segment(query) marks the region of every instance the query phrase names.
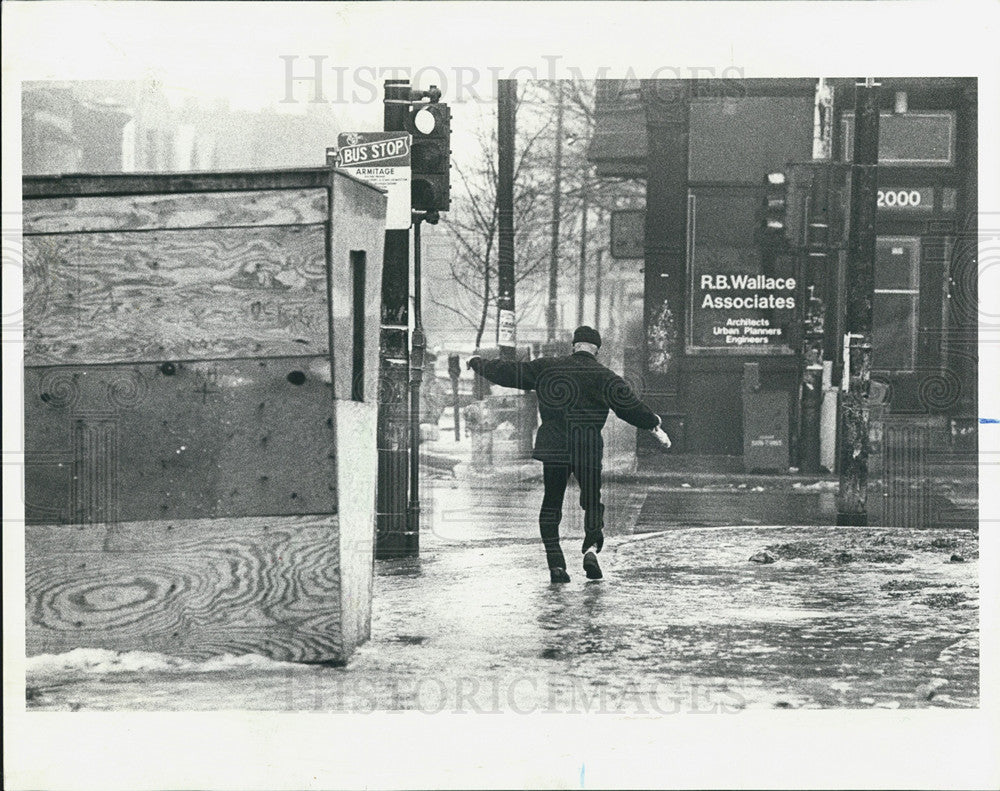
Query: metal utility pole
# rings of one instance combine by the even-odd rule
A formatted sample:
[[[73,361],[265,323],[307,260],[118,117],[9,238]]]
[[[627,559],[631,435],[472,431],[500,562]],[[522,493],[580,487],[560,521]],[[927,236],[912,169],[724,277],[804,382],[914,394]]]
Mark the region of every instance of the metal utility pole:
[[[406,394],[408,365],[409,229],[386,230],[383,261],[380,352],[380,374],[377,431],[378,465],[376,508],[377,514],[376,556],[380,558],[407,555],[407,471],[409,451],[407,427],[408,417]],[[388,131],[403,131],[409,110],[410,88],[408,80],[385,80],[384,129]]]
[[[872,339],[872,309],[874,286],[874,262],[876,246],[876,219],[879,129],[879,106],[878,85],[872,77],[856,82],[855,121],[851,185],[846,280],[847,285],[844,345],[843,388],[840,441],[840,471],[837,525],[866,525],[869,442],[869,416],[866,406],[870,383]]]
[[[497,340],[501,359],[516,359],[515,287],[515,261],[513,220],[514,198],[514,151],[515,145],[517,80],[498,80],[498,174],[497,197],[498,219],[498,317]]]
[[[449,375],[452,386],[454,431],[455,441],[459,442],[461,437],[460,424],[459,381],[461,373],[459,354],[449,354]]]
[[[603,262],[604,248],[597,249],[597,256],[595,278],[594,328],[599,332],[601,331],[601,308],[602,290],[601,283],[603,275]],[[600,215],[599,217],[599,225],[600,223]]]
[[[555,138],[554,180],[553,184],[551,244],[547,320],[547,340],[551,342],[556,340],[556,328],[558,321],[558,275],[561,196],[563,118],[564,110],[562,82],[557,81],[557,118]]]
[[[577,315],[577,326],[584,324],[584,308],[586,285],[586,272],[588,217],[589,205],[588,184],[585,173],[581,192],[582,206],[578,288]]]
[[[833,110],[833,87],[820,77],[815,94],[812,163],[808,176],[809,190],[804,212],[805,226],[804,249],[798,250],[797,258],[803,268],[801,275],[807,294],[803,308],[803,328],[801,388],[801,414],[799,438],[799,466],[802,474],[818,474],[821,466],[821,418],[823,397],[824,339],[828,330],[825,325],[831,291],[829,286],[835,258],[830,255],[831,227],[831,210],[830,206]],[[793,245],[798,248],[800,240],[795,238]]]

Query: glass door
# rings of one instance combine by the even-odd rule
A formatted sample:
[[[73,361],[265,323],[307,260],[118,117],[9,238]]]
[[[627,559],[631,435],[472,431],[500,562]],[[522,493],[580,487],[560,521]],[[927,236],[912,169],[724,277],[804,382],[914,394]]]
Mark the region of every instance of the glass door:
[[[879,236],[876,243],[875,278],[873,309],[873,367],[879,370],[897,372],[913,371],[917,366],[917,346],[920,272],[920,238],[915,236]]]

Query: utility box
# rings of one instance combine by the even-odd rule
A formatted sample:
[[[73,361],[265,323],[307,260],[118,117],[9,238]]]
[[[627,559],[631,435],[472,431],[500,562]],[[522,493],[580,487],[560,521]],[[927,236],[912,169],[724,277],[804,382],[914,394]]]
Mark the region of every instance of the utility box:
[[[370,634],[374,528],[379,322],[386,194],[331,167],[275,171],[27,177],[23,183],[24,250],[26,621],[27,654],[61,652],[80,647],[153,651],[189,658],[254,653],[292,662],[341,662]]]
[[[770,391],[761,389],[759,363],[745,363],[742,386],[743,406],[743,458],[745,471],[787,472],[789,465],[789,429],[790,405],[787,391]]]

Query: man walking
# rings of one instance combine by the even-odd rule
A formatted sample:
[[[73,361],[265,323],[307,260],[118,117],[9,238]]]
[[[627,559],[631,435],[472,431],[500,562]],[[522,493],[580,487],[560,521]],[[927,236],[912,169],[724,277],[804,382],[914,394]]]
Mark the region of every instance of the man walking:
[[[601,579],[602,573],[596,556],[603,548],[603,505],[601,501],[601,473],[603,453],[602,429],[611,409],[620,418],[638,428],[653,431],[664,446],[669,447],[669,439],[660,427],[661,419],[640,400],[625,380],[596,360],[602,342],[600,334],[589,326],[580,326],[573,334],[573,354],[564,357],[536,359],[528,362],[484,360],[477,355],[469,359],[467,366],[496,385],[536,391],[541,422],[536,436],[533,457],[543,463],[544,494],[539,519],[540,530],[552,582],[570,581],[559,539],[563,500],[570,473],[577,479],[580,489],[580,504],[584,511],[583,566],[588,579]]]

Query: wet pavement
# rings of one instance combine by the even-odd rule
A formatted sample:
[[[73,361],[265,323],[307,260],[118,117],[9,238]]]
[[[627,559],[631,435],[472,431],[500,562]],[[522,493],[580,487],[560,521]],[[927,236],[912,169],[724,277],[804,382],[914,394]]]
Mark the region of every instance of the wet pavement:
[[[753,709],[842,707],[861,708],[970,707],[978,706],[978,537],[974,530],[942,527],[917,530],[861,528],[681,525],[673,509],[678,505],[651,483],[613,482],[606,487],[607,542],[601,556],[606,579],[588,582],[579,566],[582,519],[571,487],[562,529],[572,582],[550,585],[536,530],[540,482],[509,470],[504,474],[427,477],[424,482],[424,524],[420,559],[377,562],[371,639],[344,668],[283,664],[252,656],[192,663],[161,656],[90,651],[29,659],[28,705],[31,710],[394,710],[496,712],[619,712],[654,715],[690,712],[736,713]],[[709,511],[717,492],[678,492]],[[807,511],[826,492],[798,495]]]

